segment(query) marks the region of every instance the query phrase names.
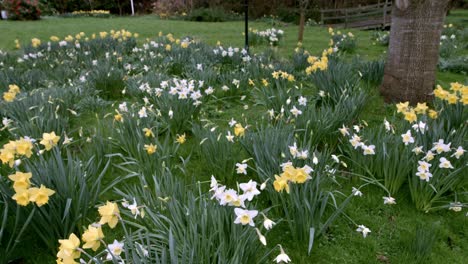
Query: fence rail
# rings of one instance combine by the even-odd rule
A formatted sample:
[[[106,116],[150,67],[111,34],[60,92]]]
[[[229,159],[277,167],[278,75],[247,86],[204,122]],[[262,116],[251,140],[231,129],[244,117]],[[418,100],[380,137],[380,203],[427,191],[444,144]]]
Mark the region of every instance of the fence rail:
[[[381,28],[390,26],[391,22],[392,1],[386,0],[383,2],[376,4],[359,7],[334,9],[324,9],[320,11],[321,15],[321,24],[329,26],[349,28],[358,28],[362,29]]]

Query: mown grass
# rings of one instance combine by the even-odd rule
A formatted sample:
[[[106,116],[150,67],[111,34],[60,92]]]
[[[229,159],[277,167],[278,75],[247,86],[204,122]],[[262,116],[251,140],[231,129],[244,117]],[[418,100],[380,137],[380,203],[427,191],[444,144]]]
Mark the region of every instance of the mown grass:
[[[372,223],[373,228],[371,235],[364,239],[359,233],[353,232],[355,228],[346,218],[342,218],[332,226],[314,248],[311,256],[306,256],[307,245],[298,245],[293,243],[286,227],[281,224],[272,231],[270,244],[281,243],[295,263],[418,263],[414,252],[410,250],[411,244],[416,237],[416,230],[419,225],[437,228],[437,237],[430,258],[422,263],[466,263],[468,256],[467,234],[468,230],[467,217],[463,214],[447,211],[428,214],[416,211],[410,201],[407,190],[403,189],[398,199],[398,205],[391,207],[383,205],[381,197],[385,195],[381,190],[369,186],[363,189],[364,197],[354,199],[345,212],[358,224]],[[88,18],[61,19],[57,18],[47,18],[37,22],[0,22],[0,31],[3,36],[0,40],[0,49],[12,50],[14,38],[24,42],[28,41],[33,37],[47,39],[52,35],[63,37],[69,34],[75,34],[82,31],[88,34],[95,32],[124,28],[139,33],[142,39],[156,36],[158,32],[173,33],[176,37],[193,36],[213,45],[220,40],[224,45],[243,46],[242,22],[202,23],[167,20],[160,20],[153,16],[132,17],[102,19]],[[358,46],[356,53],[365,58],[374,59],[384,56],[385,48],[372,44],[370,31],[356,31],[351,31],[357,36]],[[329,37],[326,29],[317,27],[307,27],[303,46],[312,53],[318,53],[327,45]],[[297,25],[281,26],[285,33],[285,37],[277,52],[286,59],[296,47]],[[380,120],[388,111],[376,91],[374,97],[362,118]],[[30,243],[20,250],[27,251],[28,258],[21,263],[52,263],[53,259],[46,255],[34,243]],[[244,112],[249,116],[248,120],[255,120],[256,111],[243,111],[239,105],[228,109],[218,118],[224,120],[228,117],[241,118]],[[453,81],[465,81],[466,75],[438,72],[438,81],[445,84]],[[465,12],[453,12],[448,19],[451,23],[466,23]],[[192,161],[191,174],[196,175],[203,171],[203,165]],[[250,25],[257,28],[266,28],[272,26],[263,22],[255,22]],[[190,144],[197,144],[189,139],[188,144],[184,146],[186,155],[190,154]],[[342,186],[342,191],[350,192],[351,184]],[[92,125],[94,121],[92,116],[82,123]],[[265,47],[257,47],[253,51],[260,51]],[[25,237],[31,241],[35,238]]]

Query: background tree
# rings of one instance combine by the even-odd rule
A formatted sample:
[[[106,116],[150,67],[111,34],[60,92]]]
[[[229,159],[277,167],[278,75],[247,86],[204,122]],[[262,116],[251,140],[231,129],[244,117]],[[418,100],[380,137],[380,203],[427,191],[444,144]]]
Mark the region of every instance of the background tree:
[[[429,101],[432,99],[432,93],[435,83],[436,73],[436,69],[439,57],[439,51],[440,39],[446,13],[446,7],[449,0],[396,0],[392,12],[392,18],[388,56],[385,68],[383,82],[380,88],[381,93],[387,102],[409,101],[413,104],[418,102]]]
[[[306,12],[311,2],[311,0],[299,0],[299,8],[300,14],[299,23],[299,27],[298,42],[302,42],[303,40],[304,31],[305,23],[305,18]]]

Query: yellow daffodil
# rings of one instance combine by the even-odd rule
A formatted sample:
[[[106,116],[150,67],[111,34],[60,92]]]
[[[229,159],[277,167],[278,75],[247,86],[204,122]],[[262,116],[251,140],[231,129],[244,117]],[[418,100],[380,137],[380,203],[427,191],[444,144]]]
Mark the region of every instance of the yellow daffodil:
[[[16,192],[20,192],[20,190],[25,190],[29,188],[31,183],[30,184],[30,180],[32,177],[32,173],[27,173],[19,172],[19,171],[14,174],[8,176],[8,178],[14,182],[14,183],[13,187]]]
[[[16,93],[8,91],[9,92],[4,92],[3,97],[3,99],[7,102],[12,102],[14,101],[16,97]]]
[[[145,133],[145,137],[154,137],[154,133],[152,132],[151,128],[144,128],[143,131]]]
[[[275,180],[273,183],[274,188],[277,192],[281,192],[284,190],[286,190],[287,193],[289,193],[289,187],[288,180],[284,178],[277,175],[275,175]]]
[[[150,155],[154,154],[156,152],[157,148],[157,146],[152,144],[147,145],[146,143],[144,146],[144,148],[147,152]]]
[[[397,109],[397,113],[403,113],[407,111],[408,111],[409,107],[409,102],[407,101],[403,103],[401,102],[397,104],[396,105]]]
[[[25,156],[28,158],[30,158],[32,154],[33,145],[31,141],[23,138],[20,138],[20,140],[17,140],[16,143],[16,150],[17,154]]]
[[[29,195],[29,199],[31,202],[35,202],[38,207],[40,207],[48,203],[49,199],[49,197],[53,195],[56,192],[52,190],[47,188],[43,185],[41,184],[40,188],[35,187],[28,190]]]
[[[186,136],[185,133],[181,135],[177,135],[176,143],[177,142],[180,144],[184,144],[186,140]]]
[[[32,47],[36,48],[40,46],[41,44],[41,40],[37,38],[33,38],[31,41]]]
[[[410,111],[404,112],[404,116],[405,120],[406,120],[411,123],[416,122],[417,120],[417,116],[414,110],[412,108]]]
[[[29,200],[29,194],[27,189],[18,189],[14,196],[11,198],[16,201],[18,205],[25,206],[27,206],[28,205],[30,201]]]
[[[81,252],[78,250],[80,245],[80,241],[78,237],[73,233],[71,233],[68,239],[63,239],[59,240],[60,245],[59,248],[59,252],[57,253],[57,257],[61,259],[62,259],[63,263],[72,263],[73,259],[76,259],[80,257]]]
[[[235,136],[237,136],[241,137],[245,135],[245,129],[241,124],[237,123],[234,128],[234,132]]]
[[[85,249],[91,248],[94,252],[95,251],[100,247],[100,242],[104,237],[101,227],[94,227],[91,225],[89,225],[87,231],[86,229],[82,236],[82,241],[84,242],[83,247]]]
[[[428,116],[433,119],[436,119],[438,116],[438,112],[434,110],[432,110],[432,109],[428,111]]]
[[[56,36],[51,36],[50,39],[52,42],[58,42],[60,39]]]
[[[18,85],[14,84],[10,84],[12,85],[9,85],[9,92],[12,92],[18,94],[16,93],[20,93],[20,89]]]
[[[54,146],[56,146],[59,140],[60,140],[60,136],[57,136],[53,131],[50,133],[43,133],[43,137],[41,141],[40,142],[41,145],[45,145],[44,146],[47,151],[51,150]]]
[[[426,114],[426,113],[428,109],[428,105],[427,107],[426,103],[417,103],[417,105],[414,109],[414,110],[416,113],[417,114]]]
[[[100,224],[108,224],[110,228],[114,228],[117,224],[118,223],[119,209],[116,203],[111,202],[107,201],[106,205],[100,206],[98,209],[99,214],[101,215]]]
[[[114,120],[118,122],[123,122],[123,118],[121,114],[120,113],[116,113],[118,114],[114,115]]]
[[[446,100],[447,100],[449,104],[455,104],[457,103],[459,99],[457,95],[455,94],[457,93],[449,93],[447,97],[446,96]]]

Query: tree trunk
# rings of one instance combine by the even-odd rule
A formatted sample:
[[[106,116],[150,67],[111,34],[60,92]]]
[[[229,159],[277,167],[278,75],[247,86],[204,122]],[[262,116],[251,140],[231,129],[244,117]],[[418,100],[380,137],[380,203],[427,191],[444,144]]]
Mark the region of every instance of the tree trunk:
[[[385,67],[383,82],[380,88],[381,94],[383,95],[386,102],[399,102],[408,101],[412,104],[429,101],[433,98],[432,93],[435,83],[437,63],[438,64],[440,39],[445,17],[446,7],[448,0],[397,0],[393,7],[389,47],[388,54],[388,58]]]
[[[300,13],[299,30],[298,38],[298,42],[303,42],[304,29],[305,25],[305,10],[301,10]]]

